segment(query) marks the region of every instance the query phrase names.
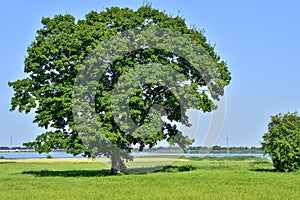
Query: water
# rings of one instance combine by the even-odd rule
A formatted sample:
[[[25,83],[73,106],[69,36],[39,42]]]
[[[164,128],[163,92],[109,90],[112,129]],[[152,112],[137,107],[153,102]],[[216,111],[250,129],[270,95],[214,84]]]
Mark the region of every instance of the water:
[[[0,157],[3,157],[7,159],[32,159],[43,158],[47,158],[47,155],[49,155],[53,158],[82,158],[84,157],[80,155],[74,156],[72,154],[68,154],[64,152],[51,152],[48,154],[43,153],[41,154],[34,152],[19,152],[17,153],[0,153]]]
[[[51,152],[48,154],[44,154],[46,153],[41,154],[34,152],[20,152],[16,153],[0,153],[0,157],[3,157],[7,159],[32,159],[43,158],[47,158],[47,155],[49,155],[53,158],[83,158],[83,156],[81,155],[73,156],[72,154],[68,154],[65,152]],[[261,158],[266,158],[270,159],[270,157],[266,155],[260,154],[194,154],[184,153],[180,154],[162,153],[141,152],[135,152],[131,154],[134,156],[143,156],[141,157],[148,156],[161,156],[165,155],[168,156],[170,155],[177,156],[194,157],[203,157],[207,156],[214,157],[222,157],[243,156],[253,156]]]

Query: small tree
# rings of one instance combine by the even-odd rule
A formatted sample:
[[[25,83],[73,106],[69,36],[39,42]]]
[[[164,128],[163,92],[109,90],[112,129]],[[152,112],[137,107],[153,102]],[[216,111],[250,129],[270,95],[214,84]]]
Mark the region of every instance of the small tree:
[[[273,164],[276,170],[284,172],[288,172],[298,170],[300,167],[300,118],[295,111],[295,113],[279,114],[271,117],[271,121],[268,126],[268,131],[263,137],[262,147],[265,154],[269,154],[273,162]]]

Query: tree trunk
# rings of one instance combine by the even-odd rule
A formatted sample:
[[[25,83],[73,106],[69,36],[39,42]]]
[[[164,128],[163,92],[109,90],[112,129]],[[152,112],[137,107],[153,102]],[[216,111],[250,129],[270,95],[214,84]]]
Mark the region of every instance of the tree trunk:
[[[111,156],[111,174],[117,174],[121,172],[124,172],[126,169],[126,167],[123,160],[121,158],[119,154],[114,154],[112,155]]]

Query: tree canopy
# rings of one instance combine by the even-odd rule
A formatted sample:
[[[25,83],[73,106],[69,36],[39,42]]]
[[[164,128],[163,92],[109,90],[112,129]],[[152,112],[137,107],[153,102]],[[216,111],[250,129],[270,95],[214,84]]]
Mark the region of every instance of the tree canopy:
[[[262,146],[265,154],[269,154],[272,159],[274,166],[276,170],[286,172],[298,170],[300,167],[300,117],[295,113],[289,113],[285,114],[279,114],[271,117],[271,121],[268,126],[268,131],[263,137]]]
[[[37,36],[27,50],[24,71],[29,77],[8,83],[15,91],[11,101],[11,111],[16,110],[27,113],[34,110],[35,114],[34,122],[47,130],[37,137],[35,141],[24,144],[33,147],[39,152],[48,152],[56,148],[65,148],[69,153],[78,154],[83,153],[90,156],[105,155],[112,159],[112,169],[123,170],[124,166],[121,158],[130,159],[129,153],[133,145],[139,145],[141,151],[145,146],[154,147],[158,141],[166,140],[171,144],[177,144],[183,148],[192,143],[191,139],[183,135],[173,122],[189,125],[186,112],[189,108],[193,108],[209,112],[216,108],[213,100],[218,100],[224,93],[224,87],[230,83],[231,77],[226,64],[215,52],[213,46],[208,43],[203,33],[195,28],[188,28],[183,18],[179,16],[170,16],[147,5],[141,7],[135,11],[128,8],[111,7],[101,12],[90,11],[83,20],[77,20],[70,14],[56,16],[52,18],[42,18],[43,27],[37,31]],[[169,122],[160,120],[160,115],[166,115]],[[185,50],[185,47],[199,45],[197,52],[191,52],[196,48],[190,47]],[[151,129],[151,124],[159,124],[160,129]],[[168,81],[154,81],[159,77]],[[99,68],[99,62],[107,67]],[[125,52],[118,51],[126,46]],[[180,82],[179,86],[171,85]],[[105,52],[108,48],[112,52]],[[80,136],[80,132],[87,133]],[[189,102],[184,105],[180,102]],[[174,77],[180,80],[172,80]],[[143,125],[142,129],[136,130]],[[127,123],[130,117],[131,122]]]

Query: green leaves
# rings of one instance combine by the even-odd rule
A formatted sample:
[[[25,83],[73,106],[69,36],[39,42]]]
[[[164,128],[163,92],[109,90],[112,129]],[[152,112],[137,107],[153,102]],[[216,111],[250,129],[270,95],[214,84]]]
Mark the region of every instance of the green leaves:
[[[40,152],[47,152],[54,148],[64,148],[75,154],[84,153],[93,156],[102,154],[110,157],[119,148],[127,150],[119,154],[127,158],[133,144],[138,144],[141,150],[146,146],[153,147],[158,141],[166,140],[171,144],[177,144],[182,147],[191,144],[192,140],[181,133],[176,125],[166,122],[162,122],[158,110],[152,109],[154,105],[163,107],[168,120],[172,122],[179,122],[185,125],[189,125],[186,111],[191,108],[209,112],[217,108],[212,101],[217,100],[224,94],[224,87],[229,84],[231,77],[225,62],[220,59],[201,31],[197,31],[194,27],[190,30],[180,16],[173,17],[166,14],[149,6],[142,6],[136,11],[126,8],[111,7],[99,13],[94,11],[88,13],[84,19],[76,21],[72,15],[58,15],[52,18],[42,18],[43,27],[37,31],[37,36],[27,50],[28,54],[24,63],[24,71],[28,74],[27,78],[8,83],[15,92],[11,102],[12,110],[29,113],[33,108],[35,112],[34,122],[40,126],[50,130],[38,136],[34,142],[26,143],[26,145],[34,147]],[[134,123],[144,126],[136,130],[135,134],[128,134],[132,125],[124,123],[120,125],[116,115],[133,118]],[[81,90],[85,100],[81,102],[75,102],[88,109],[74,114],[74,93]],[[131,95],[126,97],[119,95],[120,99],[114,97],[114,90],[126,74],[127,79],[122,81],[128,83],[123,90]],[[94,67],[95,72],[88,74],[88,80],[78,72],[89,72],[87,66],[99,66],[99,58],[105,58],[105,66],[108,71],[102,72],[100,67]],[[124,100],[129,107],[128,113],[122,108],[118,114],[114,113],[113,100],[120,102]],[[141,66],[147,68],[145,76],[136,77],[137,69]],[[77,115],[84,118],[78,122],[84,126],[79,127],[73,122]],[[145,34],[135,40],[131,40],[140,31],[146,29]],[[74,87],[76,80],[87,81],[87,84]],[[138,81],[146,81],[142,84],[138,84],[131,88],[127,85]],[[150,124],[160,124],[160,129],[151,128]],[[80,131],[87,132],[86,136],[78,137]],[[184,40],[177,37],[179,33],[186,36]],[[105,48],[93,51],[104,43]],[[154,27],[165,28],[160,33]],[[107,42],[111,38],[117,39],[114,43]],[[194,52],[195,46],[201,46],[201,49]],[[105,74],[95,81],[97,74]],[[159,64],[155,69],[151,69],[152,64]],[[123,51],[131,45],[130,51]],[[88,115],[92,110],[96,115]],[[172,73],[177,74],[174,80]],[[179,82],[180,88],[174,85]],[[159,77],[160,81],[152,81]],[[122,38],[114,37],[121,34]],[[107,48],[111,51],[105,54]],[[91,93],[87,92],[96,89]]]
[[[32,80],[28,78],[25,78],[25,79],[14,81],[16,82],[9,82],[8,85],[13,88],[15,92],[14,96],[11,101],[12,108],[9,110],[11,111],[15,110],[18,106],[19,107],[18,111],[21,112],[25,111],[25,113],[29,113],[31,110],[31,109],[36,107],[36,104],[35,99],[32,92]]]
[[[288,113],[283,115],[279,114],[271,117],[271,121],[268,126],[269,130],[263,137],[264,141],[262,143],[263,149],[265,154],[269,154],[273,161],[274,167],[279,171],[284,171],[286,172],[298,170],[300,167],[300,117],[295,113]]]

